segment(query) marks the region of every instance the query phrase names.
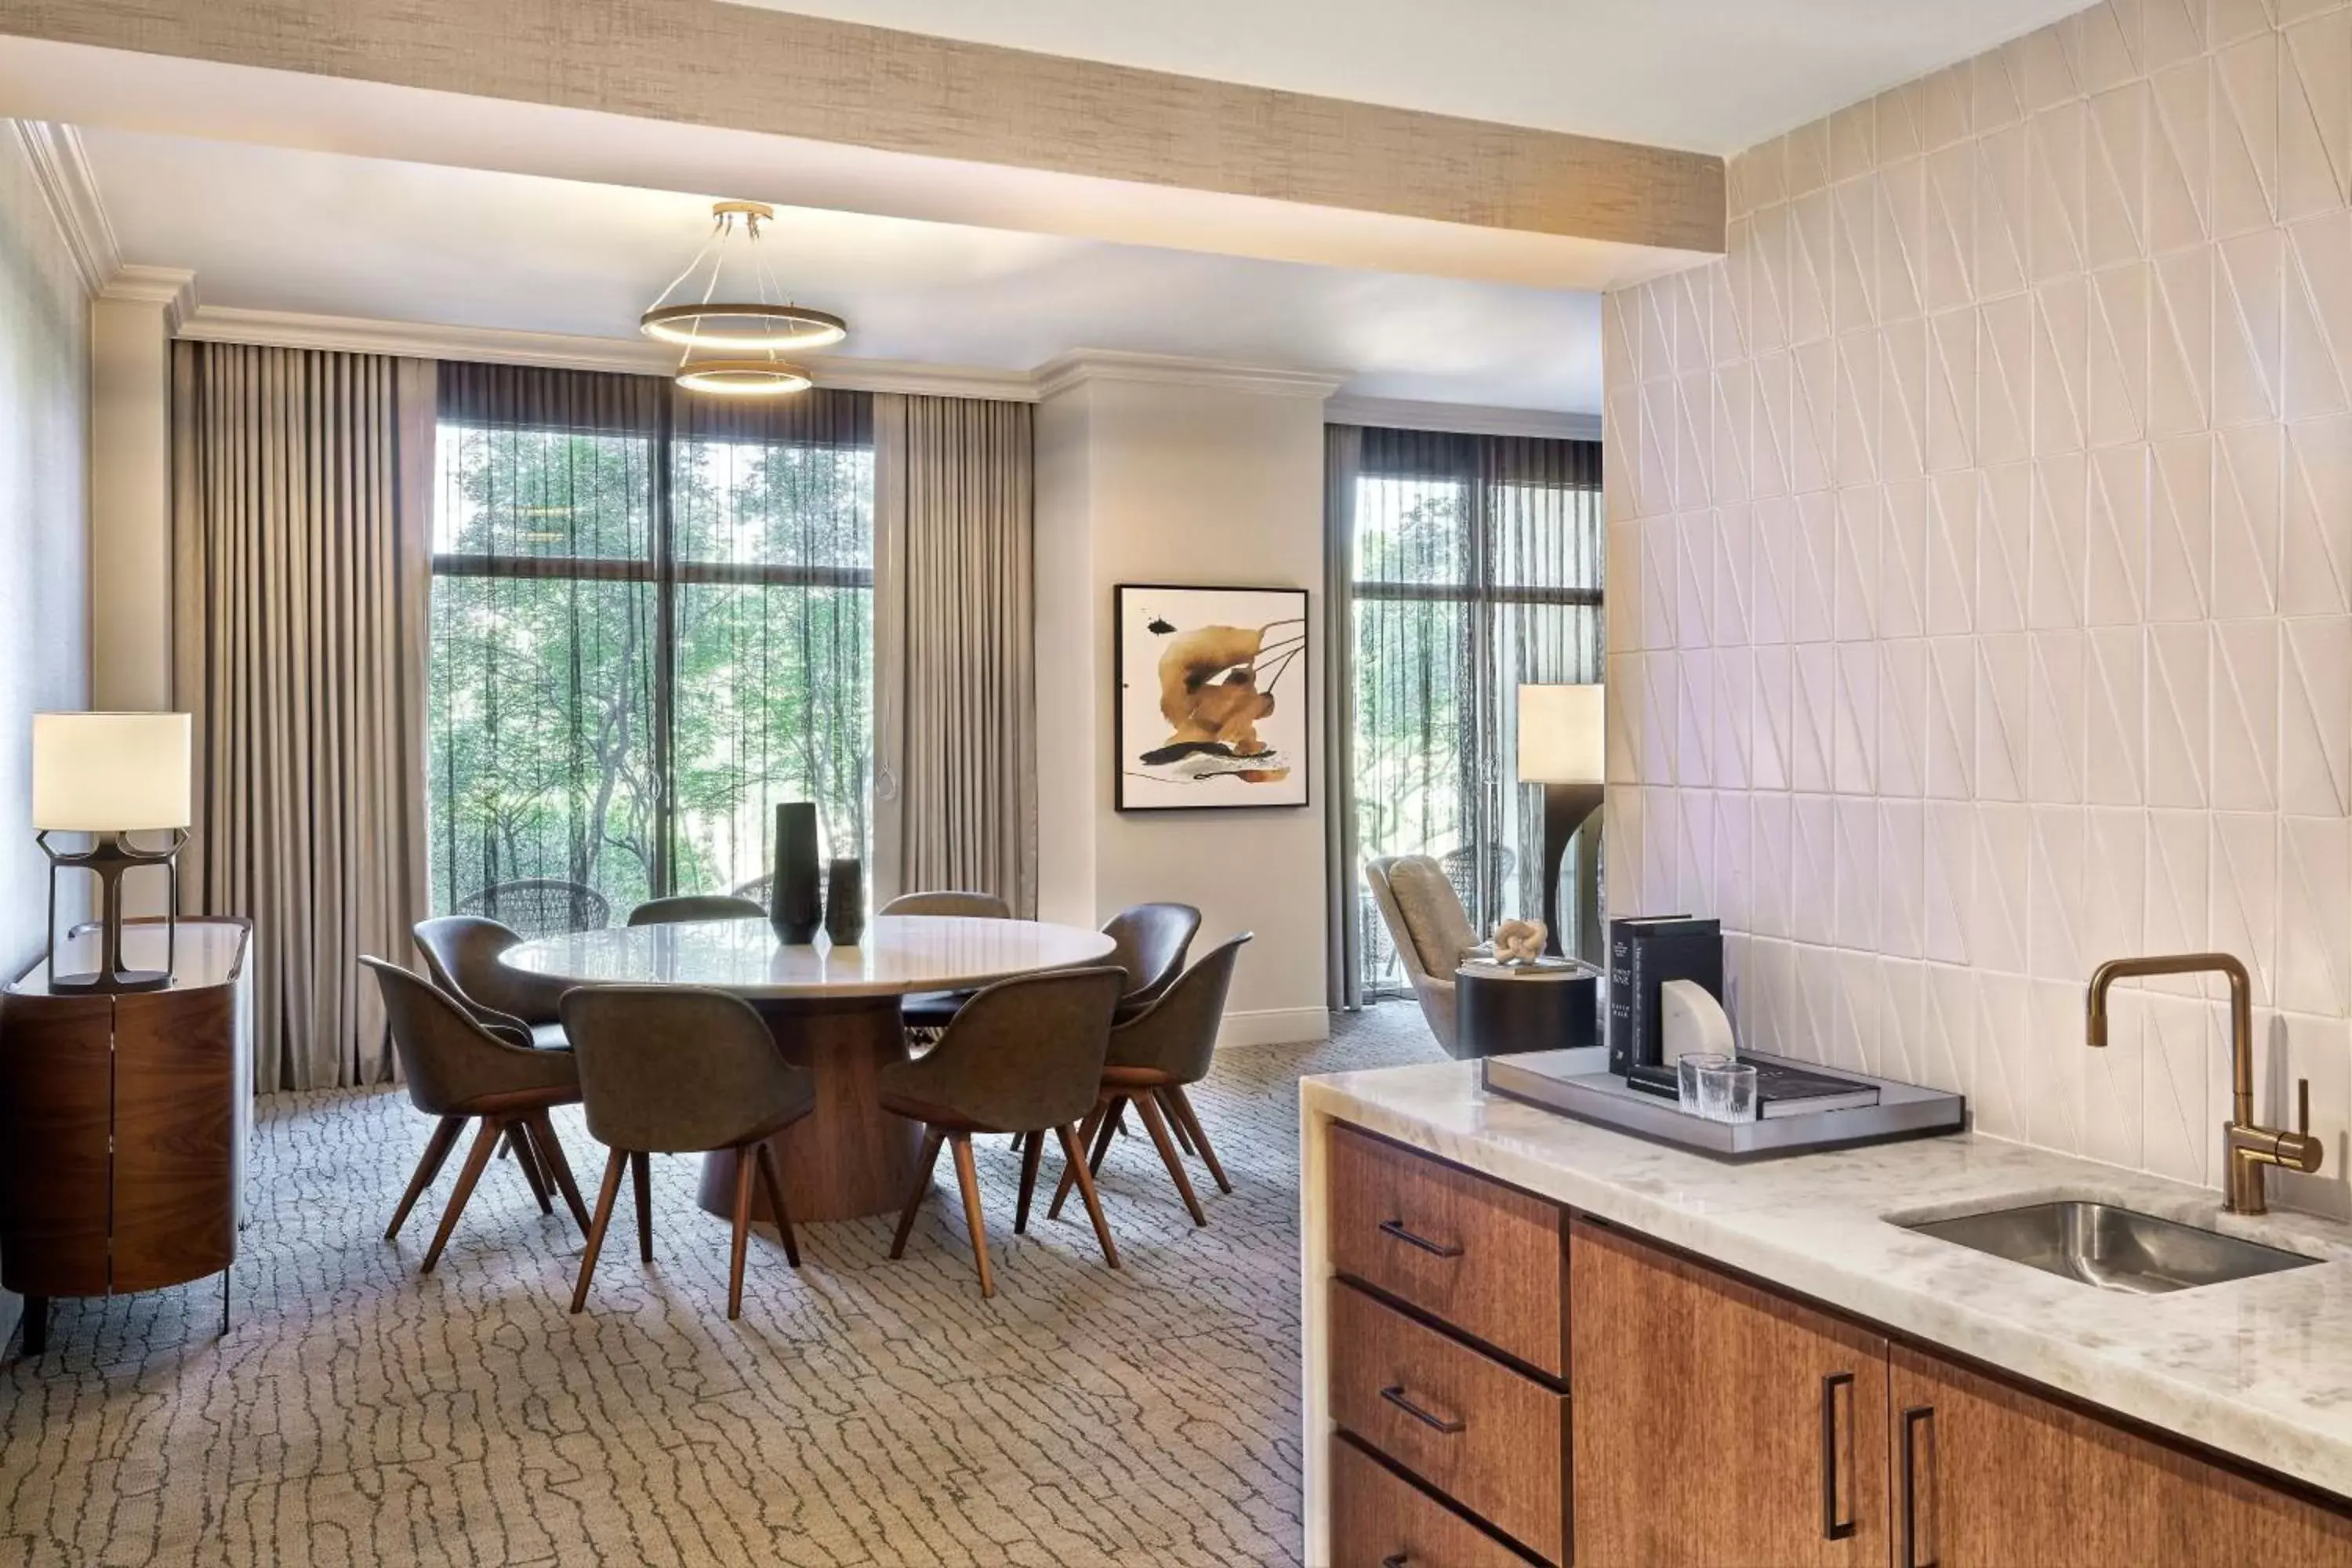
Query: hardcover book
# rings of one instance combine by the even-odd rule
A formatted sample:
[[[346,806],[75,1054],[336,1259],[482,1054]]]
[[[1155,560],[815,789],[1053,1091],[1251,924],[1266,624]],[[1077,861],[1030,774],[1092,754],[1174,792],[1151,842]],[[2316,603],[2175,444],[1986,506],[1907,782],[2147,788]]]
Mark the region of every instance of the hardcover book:
[[[1679,979],[1693,980],[1719,999],[1722,992],[1722,945],[1719,921],[1677,915],[1612,921],[1610,931],[1610,1005],[1608,1036],[1611,1071],[1628,1078],[1640,1067],[1656,1068],[1661,1061],[1658,990],[1663,982]]]

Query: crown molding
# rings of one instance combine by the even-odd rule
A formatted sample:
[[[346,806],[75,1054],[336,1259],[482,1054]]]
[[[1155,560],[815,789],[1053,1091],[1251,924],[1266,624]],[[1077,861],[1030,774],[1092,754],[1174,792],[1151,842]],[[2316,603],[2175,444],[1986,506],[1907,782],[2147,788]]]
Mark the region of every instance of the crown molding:
[[[677,349],[645,340],[452,326],[206,305],[194,310],[178,328],[177,336],[196,341],[668,376],[677,368]],[[818,385],[845,390],[1028,401],[1037,396],[1034,380],[1025,373],[829,356],[807,356],[802,360]]]
[[[119,267],[98,294],[101,299],[146,304],[162,307],[167,335],[177,335],[199,310],[194,272],[183,268],[127,265]]]
[[[11,122],[33,170],[35,177],[65,240],[71,260],[88,295],[98,295],[121,268],[119,244],[106,215],[100,189],[77,130],[70,125],[51,121],[17,120]]]
[[[1584,440],[1601,440],[1603,420],[1597,415],[1347,395],[1339,395],[1327,403],[1327,419],[1334,423],[1406,430]]]
[[[1074,387],[1097,381],[1199,386],[1273,395],[1326,399],[1349,378],[1346,374],[1254,365],[1179,356],[1083,349],[1060,355],[1037,367],[1031,376],[1040,398],[1051,397]]]

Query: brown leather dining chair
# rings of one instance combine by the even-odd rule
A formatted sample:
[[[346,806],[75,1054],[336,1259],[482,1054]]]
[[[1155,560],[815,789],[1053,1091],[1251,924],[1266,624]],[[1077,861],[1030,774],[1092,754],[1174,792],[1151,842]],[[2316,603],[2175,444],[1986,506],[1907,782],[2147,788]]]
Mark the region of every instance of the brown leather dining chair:
[[[1086,1170],[1097,1171],[1108,1148],[1116,1112],[1130,1102],[1139,1112],[1195,1226],[1206,1226],[1206,1216],[1172,1141],[1163,1111],[1186,1131],[1222,1192],[1234,1190],[1183,1089],[1207,1076],[1239,952],[1254,936],[1245,931],[1219,945],[1195,963],[1144,1011],[1117,1025],[1108,1044],[1098,1101],[1081,1131],[1081,1140],[1090,1144]],[[1047,1214],[1056,1218],[1066,1197],[1073,1172],[1066,1171]]]
[[[582,1099],[577,1070],[572,1053],[533,1048],[499,1038],[425,979],[384,960],[363,956],[361,962],[375,972],[386,1009],[390,1033],[413,1105],[439,1119],[383,1236],[393,1241],[420,1197],[435,1180],[468,1120],[479,1118],[480,1127],[419,1272],[432,1273],[500,1136],[513,1137],[520,1165],[543,1213],[553,1212],[546,1184],[551,1178],[583,1231],[589,1219],[548,1111]]]
[[[784,1060],[766,1024],[748,1003],[721,992],[683,987],[613,985],[573,989],[562,998],[562,1022],[573,1041],[589,1131],[611,1150],[569,1310],[581,1312],[615,1203],[624,1165],[633,1171],[641,1263],[653,1263],[649,1154],[734,1151],[737,1156],[727,1318],[740,1317],[753,1173],[756,1166],[790,1266],[797,1269],[800,1258],[782,1183],[765,1140],[808,1114],[814,1105],[814,1081],[807,1070]]]
[[[963,890],[933,890],[905,893],[887,902],[877,913],[881,916],[939,916],[997,920],[1012,919],[1010,904],[996,895]],[[928,1035],[942,1030],[973,993],[966,991],[912,994],[902,999],[901,1020],[904,1027]]]
[[[502,1027],[519,1025],[533,1044],[544,1048],[564,1048],[568,1044],[559,1021],[559,1005],[566,984],[513,970],[500,962],[500,954],[526,940],[520,933],[494,920],[480,916],[455,915],[420,921],[412,931],[434,983],[484,1025]]]
[[[1108,966],[1052,972],[1000,982],[974,993],[928,1054],[884,1068],[878,1079],[883,1108],[927,1125],[918,1176],[898,1225],[888,1256],[901,1258],[943,1143],[951,1148],[982,1298],[995,1294],[971,1138],[974,1132],[1055,1133],[1079,1185],[1106,1260],[1114,1270],[1119,1267],[1116,1247],[1096,1201],[1091,1173],[1085,1171],[1075,1126],[1094,1103],[1123,972]],[[1024,1153],[1014,1231],[1024,1235],[1043,1145],[1042,1136],[1030,1138]]]
[[[1121,967],[1128,978],[1114,1016],[1118,1019],[1129,1017],[1151,1004],[1181,973],[1189,947],[1202,922],[1201,912],[1193,906],[1171,902],[1150,902],[1131,907],[1115,915],[1099,929],[1114,940],[1114,951],[1103,963]],[[1193,1152],[1188,1130],[1179,1121],[1175,1134],[1187,1153]],[[1124,1104],[1113,1110],[1115,1123],[1123,1115]]]
[[[766,919],[769,913],[763,906],[749,899],[729,895],[694,894],[658,898],[640,903],[631,910],[626,924],[631,927],[742,919]]]

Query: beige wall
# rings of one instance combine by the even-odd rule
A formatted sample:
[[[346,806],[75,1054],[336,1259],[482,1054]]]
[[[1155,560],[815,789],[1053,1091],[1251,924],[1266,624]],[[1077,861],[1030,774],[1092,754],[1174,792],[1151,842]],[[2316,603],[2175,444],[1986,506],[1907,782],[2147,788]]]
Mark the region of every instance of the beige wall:
[[[2240,954],[2255,973],[2262,1110],[2277,1119],[2305,1077],[2329,1172],[2295,1188],[2299,1203],[2345,1208],[2352,1084],[2352,16],[2338,0],[2279,6],[2116,0],[1735,159],[1727,259],[1609,298],[1605,316],[1611,479],[1612,910],[1719,913],[1731,930],[1738,1016],[1755,1042],[1968,1090],[1982,1130],[2213,1185],[2228,1099],[2220,1011],[2184,985],[2129,997],[2106,1052],[2083,1045],[2084,980],[2108,955],[2215,947]]]
[[[0,120],[0,558],[9,564],[0,574],[0,964],[11,977],[41,952],[47,887],[46,861],[33,841],[30,824],[29,716],[35,710],[83,708],[89,697],[87,516],[89,385],[88,310],[82,284],[12,122]],[[60,921],[79,917],[84,906],[80,890],[68,885]],[[16,1301],[0,1294],[0,1326],[14,1321]]]
[[[1113,587],[1123,581],[1308,587],[1320,599],[1324,413],[1320,393],[1093,377],[1061,389],[1040,403],[1037,430],[1041,916],[1093,924],[1130,903],[1168,899],[1199,906],[1205,921],[1195,952],[1241,929],[1255,931],[1230,997],[1224,1042],[1307,1040],[1324,1037],[1324,757],[1315,752],[1308,807],[1198,813],[1118,813],[1114,807]],[[1311,732],[1320,745],[1319,691]]]

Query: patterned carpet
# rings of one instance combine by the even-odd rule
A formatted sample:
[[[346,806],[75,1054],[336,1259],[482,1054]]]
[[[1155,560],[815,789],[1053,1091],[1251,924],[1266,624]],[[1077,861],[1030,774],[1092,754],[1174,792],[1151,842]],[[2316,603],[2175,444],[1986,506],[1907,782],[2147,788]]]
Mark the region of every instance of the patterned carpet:
[[[493,1164],[435,1277],[414,1274],[439,1210],[429,1197],[395,1247],[378,1238],[429,1126],[396,1092],[289,1095],[263,1101],[254,1152],[255,1215],[234,1284],[234,1331],[217,1340],[218,1286],[209,1281],[147,1296],[57,1305],[47,1355],[0,1371],[0,1565],[110,1564],[906,1564],[1290,1563],[1299,1554],[1296,1078],[1426,1058],[1437,1052],[1413,1007],[1393,1003],[1343,1021],[1328,1045],[1233,1049],[1193,1098],[1238,1190],[1223,1197],[1200,1176],[1211,1227],[1192,1230],[1146,1140],[1121,1140],[1104,1171],[1105,1201],[1127,1268],[1105,1269],[1077,1203],[1024,1239],[1010,1233],[1018,1161],[997,1138],[980,1155],[999,1296],[979,1299],[950,1182],[937,1190],[902,1263],[887,1261],[887,1220],[803,1226],[797,1276],[766,1231],[751,1246],[743,1319],[725,1321],[726,1226],[693,1206],[694,1160],[656,1159],[656,1266],[641,1271],[619,1220],[586,1315],[564,1312],[581,1242],[567,1218],[541,1216],[510,1162]],[[575,1111],[561,1127],[576,1169],[602,1169]]]

